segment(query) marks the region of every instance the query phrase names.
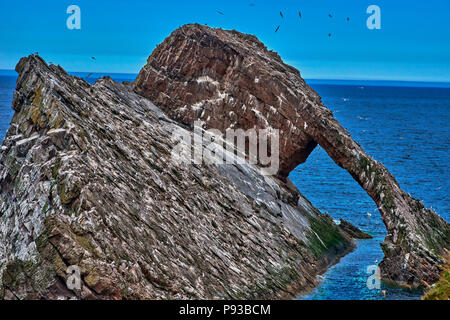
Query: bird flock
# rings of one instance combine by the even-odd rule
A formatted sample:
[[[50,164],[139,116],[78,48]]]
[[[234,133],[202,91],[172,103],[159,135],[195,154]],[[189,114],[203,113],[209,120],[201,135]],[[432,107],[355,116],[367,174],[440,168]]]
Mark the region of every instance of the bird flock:
[[[280,30],[281,26],[281,24],[280,24],[276,27],[275,32],[276,33]],[[302,12],[300,11],[298,11],[298,15],[299,19],[302,19]],[[284,19],[284,15],[282,11],[279,12],[281,19]],[[219,10],[216,12],[220,15],[224,15],[224,12]],[[331,19],[333,19],[333,15],[330,13],[329,12],[328,17]],[[250,3],[249,5],[250,7],[254,7],[255,5],[254,3]],[[347,17],[346,20],[348,22],[350,22],[350,17]],[[329,37],[331,38],[332,37],[332,33],[329,33],[328,36]]]
[[[282,25],[278,25],[275,30],[275,34],[276,33],[280,30],[281,26]],[[302,12],[300,11],[298,11],[298,15],[299,19],[302,19]],[[282,11],[280,11],[280,15],[281,19],[284,19],[284,15]],[[333,17],[333,16],[331,13],[327,15],[331,20]],[[346,20],[348,22],[350,22],[350,17],[347,17]],[[330,33],[329,32],[328,37],[330,37],[333,35]]]

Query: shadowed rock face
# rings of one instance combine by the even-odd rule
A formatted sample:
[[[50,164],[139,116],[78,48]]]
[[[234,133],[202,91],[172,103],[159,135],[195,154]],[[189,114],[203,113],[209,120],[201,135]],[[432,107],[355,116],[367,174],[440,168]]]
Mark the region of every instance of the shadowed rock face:
[[[190,125],[198,119],[204,121],[206,129],[214,128],[225,132],[228,128],[257,129],[270,127],[280,130],[280,164],[279,177],[284,180],[294,168],[306,160],[318,143],[339,166],[347,170],[377,204],[389,234],[382,245],[386,257],[381,264],[384,279],[407,287],[423,287],[423,280],[431,284],[438,279],[443,249],[450,247],[449,225],[431,210],[427,210],[420,201],[412,198],[402,190],[395,179],[382,164],[371,158],[340,124],[334,118],[332,113],[322,104],[321,99],[304,81],[296,69],[284,64],[278,55],[270,51],[254,36],[197,25],[186,25],[177,30],[155,49],[134,83],[134,90],[153,101],[174,119]]]
[[[79,78],[69,76],[62,68],[47,64],[36,55],[21,59],[16,69],[19,74],[13,105],[15,114],[0,151],[0,299],[53,299],[62,298],[99,299],[204,299],[223,298],[251,299],[292,297],[317,285],[316,275],[354,247],[350,238],[334,224],[330,218],[320,213],[297,190],[291,190],[273,178],[261,176],[259,168],[245,164],[225,166],[176,164],[170,157],[175,143],[170,139],[175,131],[184,130],[147,99],[134,93],[132,88],[105,78],[92,85]],[[69,290],[66,285],[67,267],[73,265],[80,266],[82,290]]]

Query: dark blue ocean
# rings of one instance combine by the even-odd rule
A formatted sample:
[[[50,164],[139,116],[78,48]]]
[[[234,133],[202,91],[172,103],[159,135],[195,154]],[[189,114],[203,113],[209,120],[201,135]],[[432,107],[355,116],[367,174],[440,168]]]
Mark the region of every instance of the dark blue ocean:
[[[448,199],[450,162],[450,88],[432,88],[433,84],[362,82],[336,82],[310,81],[311,86],[322,96],[324,104],[333,111],[338,120],[366,150],[372,156],[383,163],[394,175],[405,191],[420,199],[448,221],[450,220],[450,204]],[[290,176],[292,180],[306,197],[320,210],[329,214],[336,219],[344,218],[374,236],[373,240],[358,241],[358,248],[344,258],[324,275],[319,287],[302,299],[357,299],[384,299],[381,290],[387,290],[386,299],[419,299],[422,292],[414,292],[382,286],[380,290],[369,290],[366,285],[369,276],[366,272],[368,266],[377,265],[384,257],[379,245],[386,235],[385,228],[373,202],[347,172],[337,166],[321,148],[317,148],[306,163],[298,167]],[[0,139],[3,139],[13,113],[11,106],[16,76],[8,76],[4,73],[0,78]],[[133,81],[135,75],[110,75],[117,81]],[[101,75],[94,75],[86,79],[91,83]],[[76,74],[86,78],[88,74]]]

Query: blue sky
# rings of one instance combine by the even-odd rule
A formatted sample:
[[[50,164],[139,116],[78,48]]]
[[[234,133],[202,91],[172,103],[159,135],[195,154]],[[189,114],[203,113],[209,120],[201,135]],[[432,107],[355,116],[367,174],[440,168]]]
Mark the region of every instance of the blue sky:
[[[21,57],[37,51],[49,62],[59,64],[69,71],[90,72],[137,73],[144,64],[154,48],[176,28],[184,24],[196,22],[257,35],[269,48],[278,52],[285,62],[298,68],[305,78],[428,81],[450,82],[450,0],[348,0],[344,1],[328,0],[269,1],[265,0],[179,1],[110,0],[34,1],[16,0],[0,2],[0,69],[12,69]],[[370,30],[366,27],[367,7],[374,4],[381,8],[382,30]],[[67,15],[66,10],[71,3],[81,7],[81,30],[68,30],[66,26]],[[275,34],[274,29],[281,24],[280,30]],[[279,14],[281,10],[285,16],[283,20]],[[302,13],[302,20],[298,16],[299,9]],[[219,9],[224,15],[216,14]],[[93,61],[90,56],[95,56],[97,60]],[[330,20],[328,13],[334,15]],[[350,22],[345,21],[350,16]]]

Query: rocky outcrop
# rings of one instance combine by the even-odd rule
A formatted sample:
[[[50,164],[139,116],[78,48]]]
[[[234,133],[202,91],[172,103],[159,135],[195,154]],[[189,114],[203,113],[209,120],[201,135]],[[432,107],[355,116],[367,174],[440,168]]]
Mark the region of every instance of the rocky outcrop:
[[[340,219],[340,222],[339,227],[345,232],[353,238],[356,239],[371,239],[374,238],[370,235],[362,231],[347,221],[343,219]]]
[[[354,246],[350,238],[326,216],[317,211],[292,185],[280,183],[276,178],[263,176],[257,167],[246,164],[223,166],[175,164],[171,156],[175,143],[171,138],[174,131],[194,134],[168,117],[149,100],[134,93],[132,87],[104,78],[91,85],[81,79],[70,76],[61,68],[53,65],[49,66],[38,55],[21,59],[16,69],[19,74],[13,104],[15,114],[0,151],[0,299],[158,299],[281,298],[292,297],[317,285],[316,276]],[[81,274],[81,289],[69,290],[66,284],[68,266],[79,266]]]
[[[425,282],[425,284],[428,288],[425,294],[422,298],[424,300],[439,300],[446,301],[450,300],[450,252],[446,251],[444,258],[446,262],[442,269],[444,269],[438,282],[431,286]]]
[[[213,128],[225,132],[228,128],[257,129],[271,128],[280,130],[280,167],[278,175],[283,180],[297,166],[305,161],[318,143],[340,167],[346,169],[376,203],[389,233],[382,245],[385,257],[381,265],[384,279],[407,287],[421,287],[424,281],[432,284],[439,278],[442,250],[450,246],[449,225],[434,212],[425,208],[421,202],[402,191],[396,180],[383,165],[366,154],[362,148],[336,120],[331,112],[322,104],[321,99],[304,81],[296,69],[285,64],[277,54],[270,51],[254,36],[197,25],[186,25],[177,30],[155,49],[134,83],[134,90],[141,95],[147,97],[164,110],[172,118],[190,125],[198,119],[203,120],[205,129]]]

